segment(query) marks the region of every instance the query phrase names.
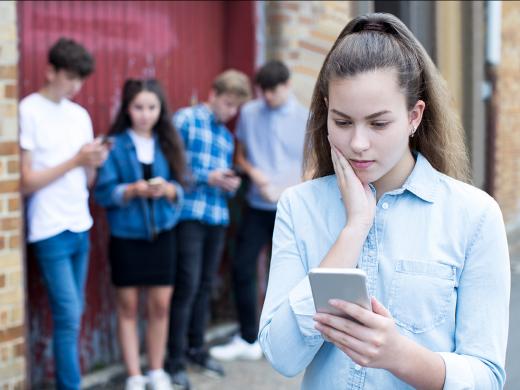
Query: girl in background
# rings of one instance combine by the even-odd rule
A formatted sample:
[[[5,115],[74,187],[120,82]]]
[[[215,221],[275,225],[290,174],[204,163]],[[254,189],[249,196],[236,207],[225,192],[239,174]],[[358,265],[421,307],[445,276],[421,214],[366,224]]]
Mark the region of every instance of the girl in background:
[[[179,183],[184,174],[185,159],[181,140],[171,124],[164,93],[156,80],[127,80],[124,85],[121,107],[109,133],[112,148],[108,159],[100,169],[95,191],[96,200],[106,209],[110,230],[109,254],[112,282],[115,286],[118,324],[118,335],[127,372],[126,390],[144,390],[148,382],[153,390],[171,390],[170,378],[163,370],[163,365],[167,336],[170,300],[173,292],[176,251],[175,228],[181,208],[183,191]],[[146,305],[148,317],[146,336],[149,370],[147,377],[142,376],[139,359],[138,318],[138,298],[141,287],[147,291]]]

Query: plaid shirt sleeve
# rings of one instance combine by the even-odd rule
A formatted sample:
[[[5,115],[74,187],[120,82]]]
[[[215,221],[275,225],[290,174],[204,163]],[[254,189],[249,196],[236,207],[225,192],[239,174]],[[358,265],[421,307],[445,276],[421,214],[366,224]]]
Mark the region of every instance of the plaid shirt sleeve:
[[[174,116],[173,120],[175,128],[179,131],[181,137],[184,143],[186,152],[188,166],[190,167],[191,180],[193,184],[208,184],[208,180],[210,171],[197,162],[202,151],[202,143],[197,134],[197,120],[190,110],[184,109],[177,112]]]
[[[174,115],[174,123],[184,141],[188,165],[191,171],[190,185],[185,194],[183,210],[181,216],[181,220],[198,220],[213,225],[227,225],[229,221],[229,215],[227,199],[230,194],[217,187],[208,185],[209,173],[216,169],[232,168],[233,151],[234,147],[233,136],[225,126],[214,121],[212,114],[205,106],[200,105],[183,109]]]

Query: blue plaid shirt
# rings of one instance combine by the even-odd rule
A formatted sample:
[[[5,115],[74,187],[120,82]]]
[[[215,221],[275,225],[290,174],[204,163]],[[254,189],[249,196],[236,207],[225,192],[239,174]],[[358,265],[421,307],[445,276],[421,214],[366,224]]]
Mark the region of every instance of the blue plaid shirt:
[[[191,183],[185,192],[184,205],[181,213],[180,220],[197,220],[212,225],[229,225],[229,215],[227,199],[230,194],[221,189],[208,185],[208,177],[210,172],[217,169],[231,168],[234,150],[233,136],[224,124],[217,122],[213,114],[207,106],[200,104],[196,106],[184,108],[176,112],[173,117],[173,123],[183,139],[185,146],[188,166],[191,170]]]

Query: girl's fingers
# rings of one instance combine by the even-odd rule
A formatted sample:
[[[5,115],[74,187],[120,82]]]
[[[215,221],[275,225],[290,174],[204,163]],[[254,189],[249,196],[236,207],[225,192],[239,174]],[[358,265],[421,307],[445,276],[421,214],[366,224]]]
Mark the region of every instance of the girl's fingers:
[[[338,158],[337,152],[331,148],[331,152],[333,164],[336,175],[336,176],[341,193],[342,192],[346,190],[346,185],[345,176],[344,172],[339,163]]]
[[[363,351],[367,349],[367,344],[359,340],[353,336],[338,330],[330,326],[320,323],[316,327],[322,334],[328,340],[336,345],[340,348],[347,348],[359,354],[363,353]]]
[[[370,338],[370,329],[350,319],[341,317],[334,315],[330,315],[322,313],[318,313],[315,318],[316,321],[336,329],[342,332],[350,335],[354,337],[359,340],[368,341]]]
[[[347,347],[338,347],[346,354],[356,363],[362,366],[366,366],[368,364],[368,360],[361,354]]]

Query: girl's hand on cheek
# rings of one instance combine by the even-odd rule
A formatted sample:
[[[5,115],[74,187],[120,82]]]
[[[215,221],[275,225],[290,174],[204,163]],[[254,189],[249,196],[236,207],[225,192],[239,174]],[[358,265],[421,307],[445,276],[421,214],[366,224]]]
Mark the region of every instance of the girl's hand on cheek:
[[[331,156],[338,184],[347,215],[347,224],[354,226],[359,226],[368,231],[372,225],[375,213],[376,201],[373,193],[367,183],[362,183],[359,179],[348,161],[339,150],[332,142],[329,136],[329,141],[331,145]]]

